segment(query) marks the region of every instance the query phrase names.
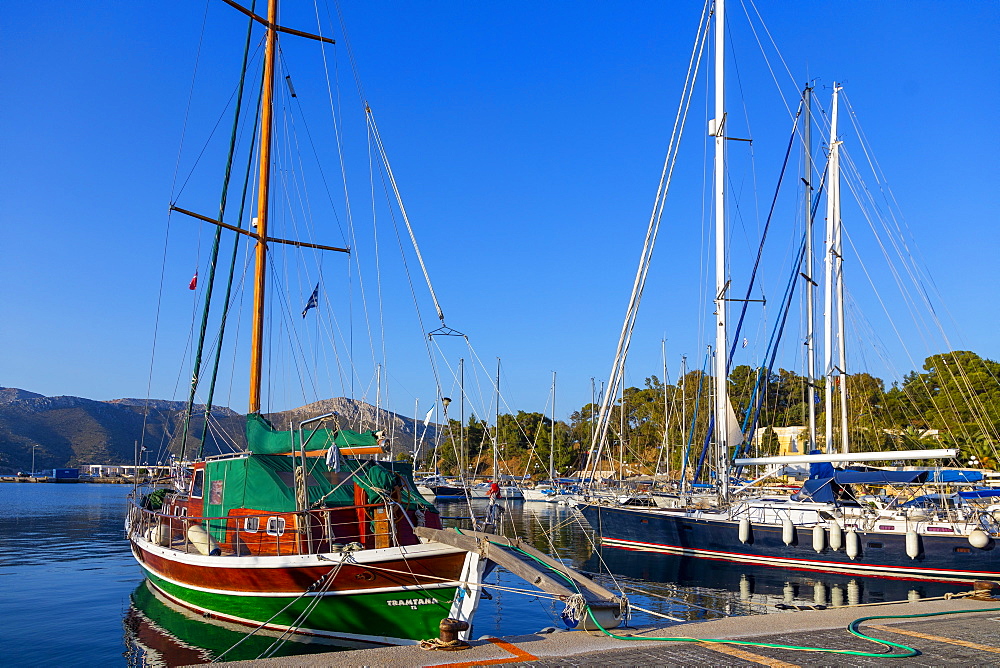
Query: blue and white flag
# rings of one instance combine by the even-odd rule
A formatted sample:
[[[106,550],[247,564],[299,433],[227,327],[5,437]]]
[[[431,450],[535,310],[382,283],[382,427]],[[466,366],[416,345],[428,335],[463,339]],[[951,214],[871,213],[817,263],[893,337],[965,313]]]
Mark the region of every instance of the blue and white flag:
[[[319,283],[317,283],[315,288],[308,300],[302,312],[302,317],[305,318],[306,314],[310,309],[318,307],[318,295]]]

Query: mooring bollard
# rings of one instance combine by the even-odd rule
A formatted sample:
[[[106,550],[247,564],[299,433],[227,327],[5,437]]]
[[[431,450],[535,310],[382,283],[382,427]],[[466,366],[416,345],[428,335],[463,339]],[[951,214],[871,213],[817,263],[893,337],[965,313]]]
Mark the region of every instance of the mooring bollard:
[[[450,645],[460,641],[457,635],[461,632],[469,629],[469,623],[465,621],[459,620],[452,618],[444,618],[439,625],[439,641]]]
[[[973,584],[973,593],[972,598],[980,600],[994,600],[993,591],[998,585],[997,583],[988,581],[975,581]]]

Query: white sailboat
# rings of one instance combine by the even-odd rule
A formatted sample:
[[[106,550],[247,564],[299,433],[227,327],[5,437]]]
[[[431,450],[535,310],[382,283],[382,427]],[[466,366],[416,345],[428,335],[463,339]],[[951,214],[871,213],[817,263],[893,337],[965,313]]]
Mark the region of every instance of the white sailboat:
[[[855,454],[848,453],[846,387],[841,381],[839,418],[842,452],[786,458],[737,458],[736,465],[815,464],[815,474],[797,495],[734,496],[729,474],[730,451],[739,435],[725,391],[728,382],[727,277],[726,209],[725,0],[715,0],[713,17],[715,56],[714,117],[708,124],[714,143],[715,274],[714,425],[711,460],[715,463],[717,506],[710,508],[638,509],[592,502],[578,507],[606,546],[788,568],[854,573],[878,576],[943,580],[1000,579],[1000,551],[992,549],[1000,539],[999,505],[985,508],[937,506],[932,510],[886,500],[862,504],[850,489],[855,484],[910,487],[925,482],[927,471],[890,471],[834,470],[829,463],[846,462],[954,458],[956,449]],[[839,172],[840,139],[836,131],[839,87],[835,85],[830,141],[827,206],[825,309],[826,445],[831,451],[834,438],[833,381],[845,375],[843,259]],[[619,355],[627,351],[634,315],[631,305],[619,344]],[[644,280],[645,249],[632,299],[634,305]],[[610,386],[614,388],[625,361],[616,361]],[[834,321],[839,347],[834,362]],[[672,168],[669,149],[665,175]]]

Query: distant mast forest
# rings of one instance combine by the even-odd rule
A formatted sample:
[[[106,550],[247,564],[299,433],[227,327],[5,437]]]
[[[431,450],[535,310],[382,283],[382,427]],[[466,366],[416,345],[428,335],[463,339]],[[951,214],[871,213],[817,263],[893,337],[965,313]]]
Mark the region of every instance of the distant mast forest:
[[[956,351],[927,357],[921,371],[912,371],[888,388],[883,380],[866,373],[847,374],[849,443],[851,452],[958,448],[958,464],[997,470],[1000,427],[1000,364],[968,351]],[[628,387],[613,406],[606,455],[599,469],[625,477],[678,472],[686,455],[690,478],[706,444],[713,388],[711,375],[694,369],[675,382],[666,384],[654,374],[646,378],[643,387]],[[592,430],[600,405],[589,403],[572,413],[568,422],[557,419],[553,435],[551,418],[541,413],[520,411],[499,416],[496,436],[500,473],[546,478],[553,444],[556,475],[567,476],[583,469],[592,446]],[[740,452],[752,456],[776,455],[778,444],[774,428],[801,426],[807,434],[809,390],[806,377],[784,369],[774,371],[737,365],[729,375],[729,395],[740,424],[745,426],[746,441]],[[437,450],[437,469],[444,474],[493,475],[493,426],[474,415],[463,425],[452,418],[443,426]],[[825,449],[824,379],[815,379],[817,448]],[[434,444],[425,442],[418,456],[417,467],[434,469]],[[839,437],[839,406],[836,413],[835,437]]]

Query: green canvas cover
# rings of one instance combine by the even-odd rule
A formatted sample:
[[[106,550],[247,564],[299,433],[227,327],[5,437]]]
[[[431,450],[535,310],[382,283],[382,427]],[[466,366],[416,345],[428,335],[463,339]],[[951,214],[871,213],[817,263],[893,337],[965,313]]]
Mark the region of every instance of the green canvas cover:
[[[252,450],[248,456],[206,461],[204,511],[205,517],[226,517],[234,508],[245,508],[269,512],[292,512],[296,511],[294,471],[301,458],[291,455],[260,454]],[[310,508],[354,506],[355,484],[365,490],[367,503],[377,503],[383,494],[388,494],[398,485],[401,491],[399,503],[407,509],[421,509],[435,511],[434,506],[420,495],[413,480],[411,464],[404,462],[385,462],[363,459],[342,459],[339,471],[331,471],[323,457],[311,457],[306,460],[307,497]],[[274,430],[266,420],[253,415],[248,417],[247,430],[249,443],[256,437],[261,437],[260,443],[285,444],[281,450],[287,453],[292,434]],[[218,540],[224,540],[224,522],[210,522],[212,535]],[[318,435],[306,447],[311,448]]]
[[[300,450],[299,435],[297,430],[288,431],[278,430],[265,418],[257,414],[249,414],[247,418],[247,437],[248,449],[255,454],[273,454],[286,453]],[[331,429],[322,428],[315,430],[304,430],[307,450],[327,449],[335,442],[339,448],[376,446],[379,438],[374,431],[358,432],[347,429]]]

